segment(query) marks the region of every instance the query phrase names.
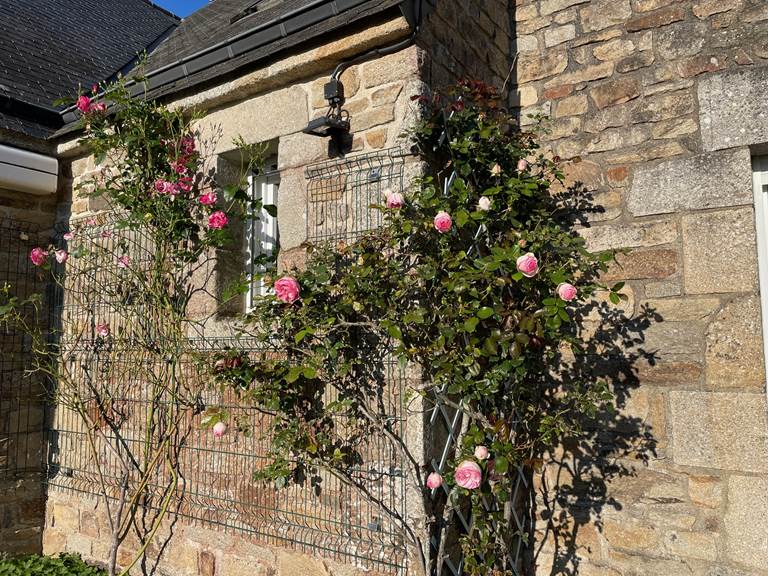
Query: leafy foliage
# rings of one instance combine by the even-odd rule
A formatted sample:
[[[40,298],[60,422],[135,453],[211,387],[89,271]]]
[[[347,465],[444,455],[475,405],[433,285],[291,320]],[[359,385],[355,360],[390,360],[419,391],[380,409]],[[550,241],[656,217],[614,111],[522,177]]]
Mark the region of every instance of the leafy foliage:
[[[466,81],[446,95],[421,96],[422,118],[412,136],[429,172],[405,195],[404,202],[382,198],[385,226],[351,245],[342,243],[310,246],[306,269],[291,272],[300,287],[300,299],[267,296],[258,301],[248,320],[251,333],[282,353],[223,367],[216,373],[221,385],[233,387],[246,399],[272,414],[272,462],[257,474],[281,486],[309,481],[321,486],[323,469],[368,492],[354,471],[362,461],[366,437],[374,433],[388,438],[411,464],[411,476],[424,491],[426,518],[442,512],[444,519],[433,521],[432,530],[443,530],[453,508],[470,506],[475,516],[472,531],[461,536],[467,574],[510,574],[510,543],[516,532],[511,513],[516,466],[530,466],[532,454],[553,446],[566,435],[578,433],[581,421],[610,405],[611,395],[605,383],[569,370],[571,359],[583,352],[581,328],[572,319],[577,308],[603,290],[616,302],[622,285],[609,288],[595,281],[613,258],[613,253],[591,254],[570,227],[572,207],[567,198],[550,191],[551,183],[563,178],[555,163],[539,152],[535,135],[519,131],[491,87]],[[423,408],[439,403],[461,409],[465,416],[457,449],[443,479],[451,496],[433,508],[424,484],[425,466],[414,458],[386,409],[387,388],[385,363],[389,356],[420,373],[410,392]],[[452,473],[460,463],[474,460],[482,469],[480,487],[461,487]],[[393,510],[415,547],[424,547],[420,538]],[[476,447],[487,447],[490,458],[476,457]]]
[[[32,555],[16,558],[0,558],[0,576],[106,576],[106,571],[86,564],[79,555],[62,554],[57,557],[52,557]]]

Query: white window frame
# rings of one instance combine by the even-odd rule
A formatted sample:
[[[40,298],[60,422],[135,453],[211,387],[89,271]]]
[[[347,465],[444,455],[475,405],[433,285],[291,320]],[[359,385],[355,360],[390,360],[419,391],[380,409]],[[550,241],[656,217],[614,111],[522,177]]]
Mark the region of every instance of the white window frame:
[[[245,235],[246,253],[246,271],[249,283],[249,289],[246,296],[246,311],[251,311],[256,297],[268,294],[271,290],[259,279],[253,279],[255,272],[265,272],[264,268],[256,270],[252,259],[262,254],[274,254],[279,248],[279,233],[278,218],[271,215],[262,208],[259,219],[249,218],[246,223]],[[254,200],[261,199],[264,205],[273,205],[277,206],[279,190],[279,173],[274,169],[261,174],[253,174],[249,176],[248,181],[250,197]]]
[[[756,226],[756,234],[758,258],[758,265],[761,305],[762,329],[765,369],[768,376],[768,155],[754,156],[752,160],[754,201]]]

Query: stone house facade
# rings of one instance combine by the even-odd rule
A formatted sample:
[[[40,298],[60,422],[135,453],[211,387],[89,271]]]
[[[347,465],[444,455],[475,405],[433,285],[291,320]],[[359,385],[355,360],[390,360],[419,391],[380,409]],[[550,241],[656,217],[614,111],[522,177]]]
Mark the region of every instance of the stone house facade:
[[[768,139],[768,6],[761,0],[553,0],[274,2],[244,17],[241,12],[259,3],[218,0],[180,24],[155,14],[155,27],[172,30],[144,40],[150,51],[147,70],[156,72],[151,94],[173,105],[207,111],[197,125],[204,140],[213,143],[209,160],[224,168],[233,150],[232,137],[272,144],[280,183],[278,205],[282,266],[299,263],[313,223],[307,193],[311,168],[328,157],[327,141],[302,133],[310,120],[326,112],[323,86],[336,64],[353,61],[342,75],[351,122],[352,154],[374,154],[406,145],[402,133],[416,117],[410,98],[428,87],[439,87],[465,76],[506,87],[525,127],[534,113],[548,116],[545,151],[562,159],[567,187],[581,190],[603,208],[578,229],[593,249],[628,248],[605,281],[624,281],[625,364],[615,383],[620,414],[578,446],[565,446],[537,479],[536,574],[598,576],[664,575],[751,576],[768,575],[768,437],[761,285],[768,286],[768,241],[757,186]],[[45,491],[33,472],[0,477],[0,551],[72,551],[99,562],[106,554],[104,521],[96,498],[51,486]],[[166,574],[240,575],[349,574],[360,572],[351,564],[305,547],[295,548],[200,522],[180,523],[159,567]],[[0,144],[57,159],[59,173],[54,191],[0,190],[0,213],[4,218],[35,223],[44,237],[55,223],[97,214],[103,206],[77,194],[77,184],[97,170],[93,158],[77,144],[77,131],[64,109],[60,125],[33,127],[23,113],[2,123]],[[4,432],[7,437],[16,404],[0,402],[0,456]],[[414,37],[414,43],[356,62],[358,56]],[[275,19],[280,37],[246,43]],[[312,10],[334,5],[329,17],[312,20]],[[405,180],[418,168],[406,162]],[[217,333],[227,328],[226,322],[210,328]],[[216,50],[231,40],[223,57]]]

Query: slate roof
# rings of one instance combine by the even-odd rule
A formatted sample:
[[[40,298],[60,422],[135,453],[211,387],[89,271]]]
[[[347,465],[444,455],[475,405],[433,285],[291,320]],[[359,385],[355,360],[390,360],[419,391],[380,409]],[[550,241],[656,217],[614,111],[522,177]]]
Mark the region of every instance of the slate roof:
[[[145,0],[1,0],[0,5],[0,97],[54,111],[53,102],[60,97],[73,95],[80,85],[88,88],[95,82],[110,78],[132,62],[138,53],[160,41],[180,23],[176,17]],[[36,136],[46,131],[46,121],[34,127],[36,118],[12,118],[13,113],[0,105],[0,127]]]
[[[382,13],[400,4],[403,0],[328,0],[321,2],[314,0],[215,0],[182,21],[181,25],[151,54],[146,67],[148,74],[193,56],[205,50],[209,51],[200,64],[198,60],[186,66],[184,77],[160,86],[151,81],[150,95],[157,97],[181,91],[250,67],[256,62],[303,43],[319,39],[362,20]],[[205,64],[205,60],[231,48],[236,51],[234,56],[225,60]],[[210,49],[220,44],[226,44],[239,38],[236,42],[211,54]],[[282,23],[277,27],[263,28],[268,24],[276,21]],[[240,44],[249,45],[247,49],[237,54]],[[242,17],[249,7],[253,12]]]
[[[72,95],[79,85],[89,87],[94,81],[108,79],[118,71],[127,71],[137,52],[147,48],[150,55],[145,70],[150,81],[150,97],[162,97],[252,69],[257,62],[303,43],[319,42],[346,27],[396,8],[403,0],[214,0],[182,21],[154,6],[147,0],[0,0],[0,127],[23,132],[34,137],[55,138],[77,130],[77,114],[59,109],[53,112],[61,113],[58,124],[48,122],[30,126],[28,122],[38,120],[37,115],[13,118],[14,112],[3,106],[3,84],[7,84],[9,93],[41,108],[42,116],[52,111],[51,102],[62,95]],[[9,37],[3,37],[7,26],[13,32]]]

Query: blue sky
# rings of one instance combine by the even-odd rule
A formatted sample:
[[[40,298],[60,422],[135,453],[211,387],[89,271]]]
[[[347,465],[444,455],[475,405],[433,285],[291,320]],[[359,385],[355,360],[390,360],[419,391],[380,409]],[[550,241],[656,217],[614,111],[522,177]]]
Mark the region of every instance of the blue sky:
[[[185,17],[199,8],[207,4],[208,0],[153,0],[154,3],[168,10],[181,17]]]

